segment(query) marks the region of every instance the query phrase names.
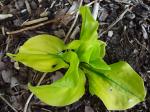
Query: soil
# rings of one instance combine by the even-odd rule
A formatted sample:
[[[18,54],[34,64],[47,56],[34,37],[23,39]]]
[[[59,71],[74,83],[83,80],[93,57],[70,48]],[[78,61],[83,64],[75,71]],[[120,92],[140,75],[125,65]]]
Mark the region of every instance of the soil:
[[[27,88],[28,82],[37,83],[42,74],[19,63],[15,62],[6,56],[7,52],[13,53],[17,52],[18,49],[26,40],[35,35],[46,33],[58,36],[64,39],[71,26],[74,19],[74,15],[65,17],[65,15],[71,7],[75,7],[76,2],[72,3],[72,0],[0,0],[0,14],[11,14],[13,15],[8,17],[2,18],[0,17],[0,78],[0,93],[18,112],[22,112],[27,99],[29,97],[30,93]],[[99,3],[100,5],[97,19],[100,24],[99,31],[100,39],[107,43],[105,61],[109,64],[122,60],[126,61],[133,67],[135,71],[139,73],[144,80],[145,86],[147,91],[147,95],[145,101],[140,103],[134,107],[123,112],[150,112],[150,0],[141,1],[143,0],[101,0]],[[109,112],[105,107],[100,99],[95,96],[90,95],[87,90],[86,94],[77,102],[71,105],[64,107],[59,108],[49,106],[41,102],[35,97],[31,100],[29,105],[28,112]],[[36,28],[30,28],[35,25],[30,25],[28,30],[21,31],[17,33],[11,32],[14,31],[29,27],[22,24],[29,20],[34,20],[43,17],[48,17],[47,21],[52,20],[56,20],[54,21]],[[0,112],[14,112],[4,101],[0,99]],[[128,6],[133,8],[125,14],[112,28],[108,29],[111,24],[115,22],[120,15],[125,11]],[[42,83],[51,82],[52,78],[51,74],[49,74]],[[79,17],[74,27],[81,26],[81,17]],[[67,40],[71,41],[75,36],[78,37],[80,32],[76,32],[73,36]],[[84,0],[82,4],[87,4],[92,2],[92,0]],[[57,21],[58,18],[62,18],[61,21]],[[91,11],[93,8],[93,3],[91,6]],[[9,34],[10,32],[13,34]],[[107,31],[104,33],[102,32]]]

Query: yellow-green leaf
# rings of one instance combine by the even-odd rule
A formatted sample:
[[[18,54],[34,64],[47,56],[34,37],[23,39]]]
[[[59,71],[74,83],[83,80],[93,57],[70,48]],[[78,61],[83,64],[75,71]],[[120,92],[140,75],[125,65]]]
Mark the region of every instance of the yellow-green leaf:
[[[66,49],[70,49],[77,50],[81,44],[81,40],[74,40],[68,44],[67,45]]]
[[[51,35],[45,34],[41,34],[43,35],[38,35],[31,38],[24,43],[23,46],[20,47],[19,52],[20,53],[36,54],[53,54],[60,53],[63,49],[64,51],[65,46],[64,42],[60,39],[57,37]]]
[[[89,7],[85,6],[84,6],[80,8],[80,12],[82,17],[82,26],[80,36],[80,40],[90,41],[88,40],[92,41],[97,39],[98,37],[97,31],[98,27],[98,22],[94,20],[94,19],[90,11]]]
[[[84,74],[81,69],[78,68],[79,64],[79,62],[78,58],[76,54],[72,52],[69,52],[65,54],[66,60],[70,62],[70,66],[64,77],[49,85],[45,85],[34,87],[30,85],[29,86],[30,91],[34,93],[39,99],[47,104],[54,106],[63,106],[68,105],[74,103],[74,102],[79,100],[83,95],[85,91],[84,84],[85,86],[85,78]]]
[[[65,49],[65,45],[64,45],[63,41],[56,37],[50,35],[42,34],[44,35],[39,35],[31,38],[28,40],[20,47],[19,51],[20,52],[16,54],[12,54],[8,53],[7,55],[11,57],[11,58],[24,64],[27,66],[28,66],[35,69],[36,70],[43,72],[52,72],[57,70],[61,68],[65,68],[68,67],[68,66],[61,57],[61,51]]]
[[[105,71],[98,71],[94,69],[86,69],[85,71],[87,74],[89,83],[89,87],[91,94],[96,95],[101,99],[107,108],[107,109],[112,110],[124,110],[132,107],[138,103],[144,100],[146,93],[144,86],[144,84],[142,78],[132,69],[130,65],[125,62],[121,62],[123,61],[119,62],[111,65],[110,64],[111,70]]]
[[[93,19],[95,18],[93,18],[91,13],[89,7],[85,6],[83,7],[81,7],[80,12],[82,16],[82,25],[80,37],[80,45],[77,50],[78,51],[76,51],[78,55],[81,62],[84,62],[89,63],[89,61],[94,60],[98,58],[103,58],[105,54],[105,48],[106,44],[103,42],[99,40],[98,39],[97,28],[98,30],[98,22]]]
[[[93,46],[92,54],[91,52],[90,60],[95,60],[95,58],[103,58],[105,55],[106,50],[105,52],[106,43],[100,40],[97,40],[96,44],[97,45]]]
[[[51,54],[26,54],[21,53],[15,54],[8,54],[10,53],[6,54],[12,58],[12,59],[20,62],[27,66],[35,69],[36,70],[43,72],[52,72],[62,68],[67,68],[68,66],[69,65],[65,63],[59,56]]]
[[[108,70],[112,69],[108,66],[110,65],[106,65],[108,64],[101,58],[96,58],[98,59],[92,60],[89,62],[89,65],[95,69],[104,70]]]
[[[98,58],[103,58],[105,54],[105,48],[106,44],[104,42],[97,40],[93,41],[84,41],[86,42],[82,41],[84,42],[81,41],[81,44],[77,50],[77,53],[81,62],[83,62],[90,63],[88,62],[94,60]]]

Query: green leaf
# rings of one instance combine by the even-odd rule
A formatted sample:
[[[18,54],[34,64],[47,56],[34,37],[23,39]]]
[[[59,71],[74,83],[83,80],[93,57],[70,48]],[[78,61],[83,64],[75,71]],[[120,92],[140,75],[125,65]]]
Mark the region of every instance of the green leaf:
[[[98,22],[94,20],[94,19],[90,11],[89,7],[85,6],[84,6],[80,8],[80,12],[82,17],[82,26],[80,36],[80,40],[90,41],[88,40],[92,41],[97,39],[98,37],[97,31],[98,27]]]
[[[63,59],[61,57],[61,51],[65,49],[65,45],[64,45],[63,41],[56,37],[50,35],[42,34],[44,35],[39,35],[31,38],[27,41],[25,42],[23,46],[20,47],[19,52],[18,54],[12,54],[8,53],[7,55],[11,57],[11,58],[24,64],[27,66],[28,66],[35,69],[36,70],[43,72],[52,72],[61,68],[65,68],[69,66],[63,61]]]
[[[59,53],[63,50],[65,49],[65,45],[63,41],[57,37],[51,35],[43,34],[42,35],[38,35],[31,38],[25,42],[23,46],[20,47],[19,52],[20,53],[36,54],[54,54]]]
[[[80,8],[80,12],[82,17],[82,26],[80,35],[80,39],[82,42],[80,46],[77,51],[77,53],[81,62],[84,62],[89,63],[90,58],[93,51],[94,50],[98,49],[97,50],[98,54],[99,53],[99,49],[97,40],[98,36],[97,32],[98,26],[98,22],[94,20],[90,11],[89,7],[85,6],[84,6]]]
[[[93,48],[90,58],[90,60],[95,60],[95,58],[103,58],[105,55],[106,49],[105,51],[106,43],[105,42],[98,40],[97,39],[96,45],[93,46]]]
[[[70,49],[77,50],[81,44],[81,40],[74,40],[68,44],[67,45],[66,49]]]
[[[49,85],[45,85],[34,87],[30,85],[29,86],[30,91],[34,93],[39,99],[47,104],[54,106],[63,106],[68,105],[74,103],[74,102],[79,100],[83,95],[85,91],[84,84],[85,86],[85,76],[81,69],[78,68],[79,64],[79,62],[78,58],[76,54],[72,52],[67,52],[64,57],[66,57],[66,60],[70,62],[70,66],[64,77]]]
[[[124,110],[132,107],[138,103],[144,100],[146,93],[144,86],[144,84],[142,78],[132,69],[130,65],[125,62],[121,62],[123,61],[119,62],[111,65],[110,64],[111,70],[105,71],[97,71],[97,70],[86,67],[84,68],[87,68],[83,70],[87,73],[89,83],[89,87],[91,94],[94,94],[98,96],[103,102],[107,108],[107,109],[112,110]]]
[[[84,42],[82,42],[81,46],[77,49],[77,53],[81,62],[84,62],[89,63],[90,58],[93,50],[95,46],[95,43],[92,43],[88,41]]]
[[[80,37],[80,41],[81,43],[76,52],[77,52],[78,55],[81,62],[84,62],[89,63],[89,61],[94,60],[98,58],[103,58],[105,54],[105,48],[106,44],[103,42],[99,40],[98,39],[97,28],[98,30],[98,22],[94,20],[90,11],[89,7],[85,6],[83,7],[81,7],[80,12],[82,16],[82,25]]]
[[[82,42],[80,46],[77,51],[77,53],[81,62],[83,62],[90,63],[88,62],[94,60],[98,58],[103,58],[105,54],[105,46],[106,46],[104,42],[97,40],[93,41],[88,41]]]
[[[112,69],[108,66],[110,65],[106,65],[108,64],[101,58],[96,58],[98,59],[92,60],[89,62],[89,65],[95,69],[104,70],[108,70]]]
[[[68,66],[69,65],[65,63],[59,56],[51,54],[45,55],[47,54],[27,54],[19,53],[15,55],[16,54],[10,54],[8,53],[7,55],[12,58],[12,59],[20,62],[27,66],[35,69],[36,70],[43,72],[52,72],[62,68],[67,68]]]

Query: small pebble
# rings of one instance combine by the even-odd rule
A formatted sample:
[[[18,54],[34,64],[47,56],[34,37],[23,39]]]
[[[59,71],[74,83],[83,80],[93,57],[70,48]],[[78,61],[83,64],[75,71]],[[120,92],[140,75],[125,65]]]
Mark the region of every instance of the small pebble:
[[[7,70],[3,70],[1,73],[3,79],[5,83],[10,83],[11,82],[12,72],[13,71]]]
[[[93,108],[89,106],[85,106],[85,112],[94,112]]]
[[[27,19],[28,19],[29,14],[27,10],[28,9],[23,9],[22,11],[21,9],[20,15],[22,18],[26,20]]]
[[[113,36],[113,31],[108,31],[108,36],[111,37]]]
[[[136,49],[134,49],[133,53],[136,54],[138,54],[138,50]]]
[[[129,15],[128,13],[126,17],[130,19],[134,19],[136,17],[134,13],[129,13]]]
[[[20,69],[19,64],[18,62],[14,62],[14,68],[18,70]]]
[[[57,31],[54,31],[54,35],[55,35],[61,38],[65,37],[65,33],[63,29],[61,29]]]

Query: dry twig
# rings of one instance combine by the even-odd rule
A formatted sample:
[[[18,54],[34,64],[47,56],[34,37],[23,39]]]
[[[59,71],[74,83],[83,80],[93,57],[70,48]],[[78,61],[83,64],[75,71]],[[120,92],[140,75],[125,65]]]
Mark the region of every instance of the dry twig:
[[[6,100],[0,93],[0,97],[11,109],[15,112],[19,112]]]
[[[25,4],[27,9],[29,13],[30,15],[31,13],[31,8],[29,3],[28,0],[25,0]]]
[[[52,20],[44,21],[46,22],[41,23],[31,26],[26,27],[15,31],[7,32],[6,33],[6,34],[11,35],[23,32],[28,30],[32,30],[40,27],[48,24],[53,23],[59,22],[64,18],[69,16],[71,15],[67,14],[61,17],[57,18],[56,18]]]
[[[79,26],[76,26],[74,30],[73,30],[71,35],[70,36],[71,39],[75,39],[76,34],[79,33],[80,29]]]
[[[28,30],[32,30],[38,28],[47,24],[53,23],[56,22],[57,22],[61,19],[57,19],[53,20],[50,20],[39,24],[27,27],[25,27],[25,28],[14,31],[10,32],[6,32],[6,34],[11,35],[23,32]]]
[[[72,24],[70,29],[65,37],[64,42],[66,42],[69,36],[73,29],[75,25],[79,15],[79,10],[76,14],[75,18]],[[80,0],[79,8],[80,8],[83,2],[83,0]]]
[[[0,20],[3,20],[9,18],[14,16],[11,14],[0,14]]]
[[[86,5],[86,6],[90,6],[96,2],[94,1],[91,2],[87,4]]]
[[[96,20],[98,15],[99,5],[98,0],[95,0],[94,6],[92,14],[95,20]]]
[[[26,21],[21,25],[23,26],[27,26],[35,24],[48,20],[48,17],[42,17],[44,18],[33,19],[35,20]]]
[[[25,27],[25,28],[14,31],[10,32],[5,32],[9,35],[15,34],[19,33],[29,30],[35,29],[39,27],[44,26],[44,25],[56,22],[58,20],[51,20],[44,22],[33,26]]]
[[[126,8],[125,12],[124,10],[123,13],[119,16],[120,17],[116,19],[106,30],[101,33],[100,32],[100,36],[101,36],[106,33],[114,26],[122,19],[123,19],[124,15],[129,11],[131,11],[133,7],[128,8],[130,7]]]
[[[33,93],[31,93],[27,100],[25,105],[24,110],[23,112],[27,112],[28,107],[29,103],[33,96]],[[45,77],[47,73],[44,73],[40,79],[37,85],[38,86],[39,86]]]

